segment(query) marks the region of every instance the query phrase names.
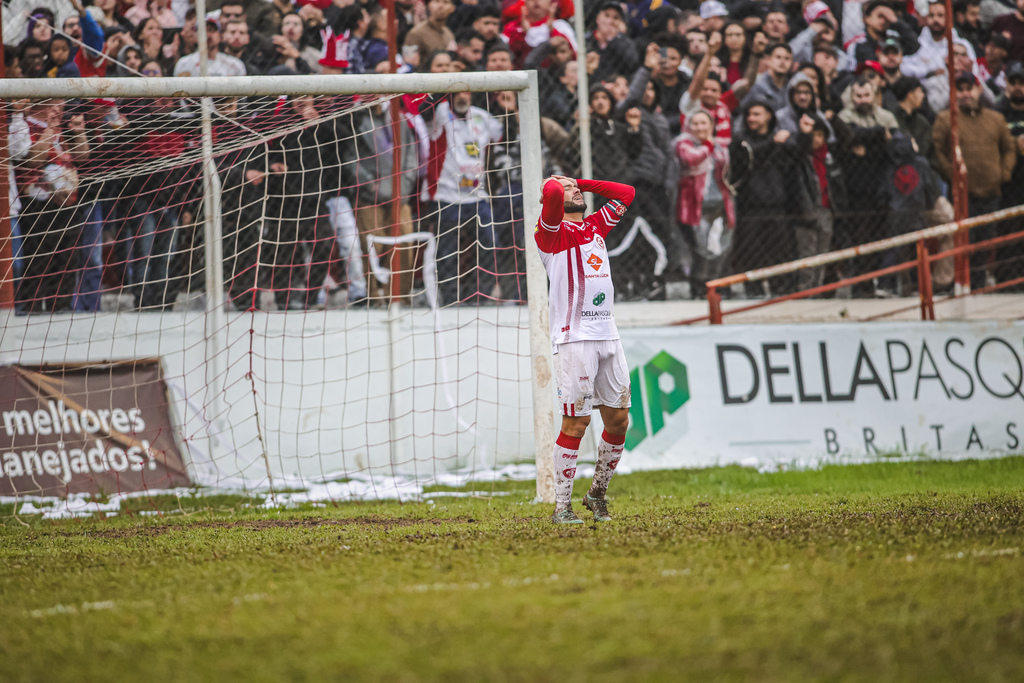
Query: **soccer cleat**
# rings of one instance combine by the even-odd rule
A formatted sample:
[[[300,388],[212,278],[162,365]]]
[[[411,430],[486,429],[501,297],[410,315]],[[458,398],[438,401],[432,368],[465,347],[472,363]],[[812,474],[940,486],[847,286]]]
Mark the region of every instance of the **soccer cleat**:
[[[574,512],[571,507],[569,507],[562,510],[556,510],[552,517],[552,522],[556,524],[582,524],[584,523]]]
[[[592,497],[588,492],[583,498],[583,506],[593,513],[594,520],[600,522],[604,522],[612,520],[608,512],[607,501],[604,497],[598,498]]]

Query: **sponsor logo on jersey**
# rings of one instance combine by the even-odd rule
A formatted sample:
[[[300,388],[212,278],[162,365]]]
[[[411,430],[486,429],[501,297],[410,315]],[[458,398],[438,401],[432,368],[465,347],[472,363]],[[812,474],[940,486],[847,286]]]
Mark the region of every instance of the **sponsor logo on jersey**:
[[[588,265],[589,265],[596,271],[600,269],[603,264],[603,260],[598,256],[596,254],[592,254],[587,260]]]
[[[606,296],[604,292],[600,292],[593,298],[592,302],[594,306],[600,306],[605,302]]]
[[[476,142],[469,142],[464,145],[466,151],[469,156],[474,157],[478,157],[480,154],[480,150]]]
[[[589,311],[585,310],[581,313],[583,318],[608,318],[612,317],[611,312],[607,310],[603,310]]]

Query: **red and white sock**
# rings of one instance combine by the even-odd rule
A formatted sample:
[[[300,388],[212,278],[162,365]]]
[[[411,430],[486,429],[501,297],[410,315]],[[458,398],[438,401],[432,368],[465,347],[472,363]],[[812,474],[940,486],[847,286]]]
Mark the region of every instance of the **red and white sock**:
[[[569,436],[564,433],[560,432],[555,444],[553,454],[555,474],[556,512],[571,507],[571,498],[574,478],[576,473],[576,466],[581,439]]]
[[[624,447],[625,435],[613,435],[604,430],[599,445],[594,478],[589,492],[589,496],[597,498],[605,496],[608,486],[621,457]]]

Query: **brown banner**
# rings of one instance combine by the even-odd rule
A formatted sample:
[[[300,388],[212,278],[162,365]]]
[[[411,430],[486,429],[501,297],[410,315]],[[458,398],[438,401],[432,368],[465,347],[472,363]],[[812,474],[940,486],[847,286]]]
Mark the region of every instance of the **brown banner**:
[[[191,482],[174,439],[166,389],[159,361],[148,359],[102,364],[27,366],[13,365],[0,368],[0,495],[66,496],[70,493],[111,494],[189,486]]]

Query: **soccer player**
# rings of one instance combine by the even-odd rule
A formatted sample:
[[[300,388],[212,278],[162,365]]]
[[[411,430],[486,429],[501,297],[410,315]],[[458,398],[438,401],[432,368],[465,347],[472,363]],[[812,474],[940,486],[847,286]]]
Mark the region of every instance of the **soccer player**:
[[[599,407],[605,428],[600,442],[593,484],[583,499],[583,505],[593,513],[595,521],[611,521],[604,495],[623,451],[630,404],[629,373],[612,312],[614,294],[605,237],[615,227],[633,199],[636,190],[630,186],[609,181],[579,180],[552,175],[543,186],[542,215],[534,235],[549,278],[550,322],[555,370],[563,418],[553,455],[556,481],[556,506],[552,519],[555,524],[583,524],[572,510],[571,498],[579,447],[588,425],[594,404]],[[598,211],[584,219],[587,207],[582,192],[592,192],[610,200]]]

